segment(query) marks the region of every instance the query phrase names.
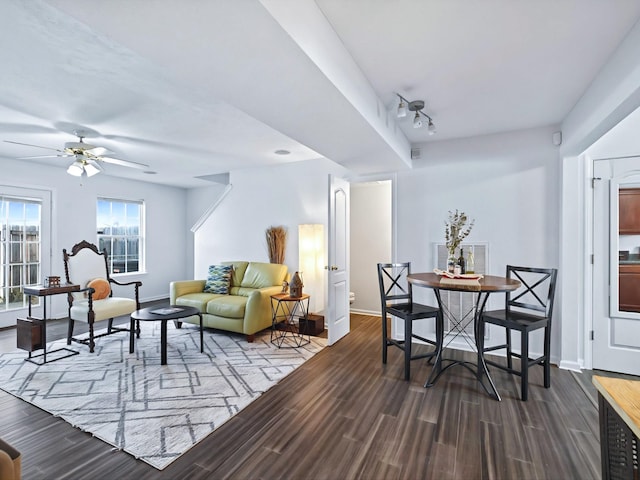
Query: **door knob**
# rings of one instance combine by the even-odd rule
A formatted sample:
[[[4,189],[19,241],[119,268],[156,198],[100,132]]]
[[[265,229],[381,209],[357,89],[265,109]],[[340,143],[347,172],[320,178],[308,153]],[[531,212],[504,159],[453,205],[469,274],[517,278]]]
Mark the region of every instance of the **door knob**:
[[[329,268],[333,271],[338,270],[338,266],[333,265]]]

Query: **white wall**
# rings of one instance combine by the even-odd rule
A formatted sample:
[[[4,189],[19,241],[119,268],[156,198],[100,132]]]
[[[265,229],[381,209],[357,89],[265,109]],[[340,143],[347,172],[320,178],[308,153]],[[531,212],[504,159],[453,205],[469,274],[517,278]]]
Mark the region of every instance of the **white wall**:
[[[592,368],[591,345],[588,333],[592,327],[591,268],[589,261],[591,250],[590,222],[593,215],[589,182],[592,175],[590,159],[581,154],[626,117],[640,107],[640,63],[637,52],[640,41],[640,23],[637,23],[562,123],[563,143],[561,148],[562,162],[562,217],[560,286],[564,300],[561,305],[563,321],[562,350],[562,367],[574,369]],[[630,155],[640,150],[627,146],[625,154]],[[597,153],[605,158],[609,153],[603,149]],[[612,151],[613,156],[621,151]]]
[[[351,306],[353,312],[380,314],[380,298],[376,267],[377,263],[391,262],[392,258],[392,214],[391,181],[380,182],[352,183],[350,190],[351,195],[350,222],[350,289],[355,295],[355,300]]]
[[[450,141],[434,142],[423,146],[423,160],[414,163],[414,171],[397,173],[397,258],[412,260],[412,271],[432,271],[436,264],[434,256],[434,243],[444,243],[444,226],[449,210],[459,209],[475,220],[475,225],[467,241],[472,242],[488,242],[489,254],[488,274],[504,275],[506,264],[558,268],[559,258],[560,165],[557,148],[552,145],[552,134],[557,128],[550,127]],[[560,335],[562,319],[559,315],[554,315],[552,350],[555,363],[559,361],[561,349]],[[424,289],[414,288],[415,301],[435,302],[431,293]],[[504,300],[504,295],[494,294],[489,306],[498,309]],[[542,339],[537,336],[531,346],[531,352],[542,352]],[[497,332],[490,332],[489,344],[499,343]],[[561,303],[561,296],[557,294],[556,301]]]
[[[206,187],[188,189],[187,194],[187,209],[185,217],[186,219],[188,241],[190,248],[188,249],[186,261],[185,279],[194,279],[194,257],[195,231],[196,223],[200,221],[206,221],[201,217],[211,209],[220,198],[226,189],[228,185],[220,184],[214,184]]]
[[[206,278],[208,266],[223,261],[240,260],[269,262],[265,236],[266,229],[271,226],[285,226],[288,231],[285,261],[291,273],[298,269],[298,225],[308,223],[323,224],[326,236],[328,217],[328,175],[344,176],[347,172],[344,168],[328,160],[319,159],[278,166],[234,171],[230,173],[230,182],[233,188],[208,219],[195,234],[194,278]],[[324,299],[311,297],[310,310],[316,312],[324,310]]]
[[[62,257],[62,248],[70,250],[74,244],[84,239],[92,243],[97,243],[96,224],[96,199],[101,196],[131,200],[141,200],[145,201],[146,221],[146,273],[114,277],[125,280],[141,280],[143,284],[140,293],[142,301],[168,297],[169,282],[177,278],[186,278],[187,265],[186,260],[191,246],[188,241],[189,227],[185,219],[186,203],[186,190],[111,177],[103,174],[87,179],[80,179],[68,175],[64,169],[52,167],[31,162],[2,159],[2,173],[0,184],[18,187],[34,187],[52,190],[53,205],[52,232],[43,232],[43,235],[51,235],[52,260],[50,274],[64,277],[64,267]],[[59,318],[67,315],[66,299],[61,295],[52,297],[53,317]],[[14,325],[16,318],[26,315],[26,309],[0,314],[0,327]],[[34,313],[41,314],[37,309]]]

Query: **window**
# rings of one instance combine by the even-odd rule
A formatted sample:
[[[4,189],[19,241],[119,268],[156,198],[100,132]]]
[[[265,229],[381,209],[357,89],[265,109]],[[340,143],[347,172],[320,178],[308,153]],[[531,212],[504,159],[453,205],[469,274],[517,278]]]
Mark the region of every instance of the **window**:
[[[128,201],[103,198],[98,198],[97,203],[97,225],[98,247],[101,251],[106,249],[109,261],[109,269],[112,274],[143,272],[143,220],[144,206],[143,202]]]
[[[39,284],[42,277],[41,264],[42,201],[37,199],[7,196],[0,194],[0,312],[25,307],[28,297],[23,294],[23,287]]]

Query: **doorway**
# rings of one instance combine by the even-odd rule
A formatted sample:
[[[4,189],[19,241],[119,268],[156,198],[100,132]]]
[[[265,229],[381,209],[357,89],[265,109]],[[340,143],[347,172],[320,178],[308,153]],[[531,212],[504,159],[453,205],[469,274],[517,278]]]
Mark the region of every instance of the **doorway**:
[[[610,159],[595,160],[593,167],[594,177],[593,200],[593,238],[594,250],[592,292],[593,306],[592,368],[640,376],[640,157]]]
[[[351,214],[350,229],[351,233],[350,248],[350,290],[353,295],[351,306],[351,312],[372,315],[380,315],[380,300],[376,266],[380,262],[391,262],[393,257],[393,181],[387,177],[379,180],[373,180],[351,183]]]

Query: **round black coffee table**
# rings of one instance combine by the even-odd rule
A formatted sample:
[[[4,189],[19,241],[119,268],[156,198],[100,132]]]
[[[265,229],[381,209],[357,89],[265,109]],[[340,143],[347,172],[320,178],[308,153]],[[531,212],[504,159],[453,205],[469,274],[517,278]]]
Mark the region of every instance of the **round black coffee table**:
[[[197,308],[186,306],[171,305],[168,307],[149,307],[134,311],[131,315],[129,353],[134,353],[134,341],[135,330],[134,325],[135,321],[161,321],[161,365],[167,365],[167,322],[170,320],[175,320],[192,316],[199,315],[200,340],[201,354],[203,351],[203,318],[201,313]]]

